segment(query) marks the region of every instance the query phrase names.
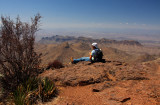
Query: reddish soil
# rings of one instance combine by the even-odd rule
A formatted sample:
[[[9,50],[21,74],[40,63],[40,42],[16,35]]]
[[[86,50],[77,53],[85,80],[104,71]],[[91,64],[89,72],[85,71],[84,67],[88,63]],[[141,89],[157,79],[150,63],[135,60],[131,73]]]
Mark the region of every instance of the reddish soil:
[[[155,62],[149,62],[141,64],[133,65],[129,65],[125,63],[119,62],[111,62],[90,64],[86,63],[80,63],[76,65],[72,65],[62,69],[56,70],[52,70],[46,71],[39,76],[44,77],[48,77],[54,81],[61,84],[57,87],[59,87],[59,95],[50,102],[44,103],[42,104],[53,105],[160,105],[160,63],[158,63],[154,61]],[[83,67],[81,66],[84,65]],[[107,75],[102,75],[105,74]]]

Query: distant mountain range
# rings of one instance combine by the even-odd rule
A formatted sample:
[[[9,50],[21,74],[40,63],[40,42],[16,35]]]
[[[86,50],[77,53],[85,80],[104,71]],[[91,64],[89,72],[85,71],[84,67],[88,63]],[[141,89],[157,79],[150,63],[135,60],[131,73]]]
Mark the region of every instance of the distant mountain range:
[[[48,37],[43,37],[39,42],[39,43],[48,44],[54,44],[66,42],[73,43],[81,42],[90,43],[96,42],[100,44],[118,44],[131,45],[142,46],[141,43],[137,42],[139,41],[129,40],[124,40],[120,41],[107,39],[104,38],[100,39],[96,39],[84,37],[78,37],[70,36],[66,36],[54,35],[56,36]]]

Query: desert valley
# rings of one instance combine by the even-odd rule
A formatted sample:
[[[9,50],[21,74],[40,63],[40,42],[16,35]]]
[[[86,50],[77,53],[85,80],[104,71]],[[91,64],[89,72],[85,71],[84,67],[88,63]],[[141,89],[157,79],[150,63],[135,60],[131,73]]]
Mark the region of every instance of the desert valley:
[[[42,38],[35,46],[37,52],[42,54],[42,66],[47,67],[48,63],[57,60],[63,63],[64,67],[59,69],[51,68],[38,75],[42,78],[47,77],[56,83],[58,87],[59,91],[59,95],[50,102],[44,103],[42,104],[53,105],[156,105],[160,104],[160,90],[159,86],[160,82],[159,78],[160,74],[160,47],[152,47],[144,45],[138,41],[130,40],[121,40],[121,41],[106,39],[95,39],[84,37],[62,36],[57,35],[55,36]],[[91,51],[91,42],[97,42],[99,47],[103,51],[105,62],[98,62],[94,63],[86,62],[80,62],[76,64],[70,64],[70,57],[76,58],[89,56],[89,52]]]

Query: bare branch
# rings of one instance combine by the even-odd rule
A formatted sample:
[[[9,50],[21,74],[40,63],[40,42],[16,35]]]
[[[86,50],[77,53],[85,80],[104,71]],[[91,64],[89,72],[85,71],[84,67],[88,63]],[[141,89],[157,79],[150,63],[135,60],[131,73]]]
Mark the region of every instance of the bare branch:
[[[37,70],[41,60],[40,59],[40,55],[37,55],[35,51],[34,50],[35,34],[39,29],[39,23],[41,18],[40,14],[38,14],[33,18],[31,18],[31,24],[22,22],[21,21],[18,15],[17,19],[16,17],[16,22],[15,22],[8,17],[1,17],[2,26],[0,29],[0,66],[2,67],[2,71],[0,71],[4,76],[2,79],[3,85],[4,86],[6,90],[12,91],[13,90],[21,83],[30,77],[37,74]]]

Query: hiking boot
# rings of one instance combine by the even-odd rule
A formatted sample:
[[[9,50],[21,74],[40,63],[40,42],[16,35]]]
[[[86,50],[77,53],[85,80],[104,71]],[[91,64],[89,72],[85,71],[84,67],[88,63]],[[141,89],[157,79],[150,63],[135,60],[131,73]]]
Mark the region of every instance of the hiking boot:
[[[70,59],[71,62],[69,63],[74,64],[74,61],[72,56]]]

